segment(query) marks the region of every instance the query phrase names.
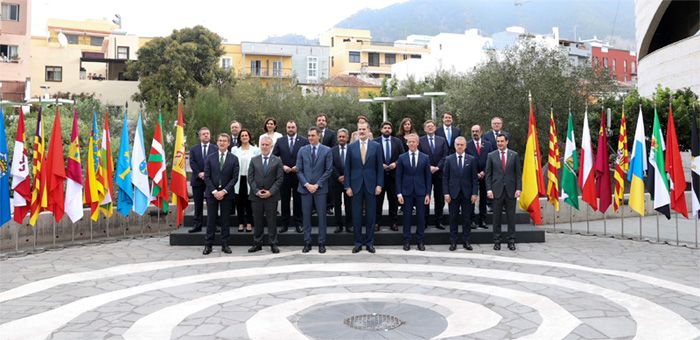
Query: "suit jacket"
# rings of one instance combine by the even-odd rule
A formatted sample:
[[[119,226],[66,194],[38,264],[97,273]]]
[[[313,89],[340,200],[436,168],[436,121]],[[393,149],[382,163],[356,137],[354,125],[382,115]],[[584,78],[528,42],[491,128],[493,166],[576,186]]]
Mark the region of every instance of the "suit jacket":
[[[316,193],[323,194],[327,194],[329,189],[328,180],[330,178],[333,168],[331,149],[328,147],[319,143],[316,152],[316,160],[312,161],[312,145],[308,144],[304,146],[299,150],[296,163],[297,169],[297,176],[299,180],[297,191],[302,194],[311,194],[304,185],[308,183],[313,184],[318,184],[319,187]]]
[[[224,200],[233,200],[235,195],[234,187],[239,177],[239,164],[236,156],[229,152],[227,153],[223,167],[220,171],[219,153],[217,148],[217,152],[209,155],[205,162],[205,180],[206,186],[205,197],[209,198],[213,197],[212,192],[216,190],[226,190],[227,194],[225,195]]]
[[[366,159],[366,163],[362,165],[360,141],[359,139],[349,145],[344,170],[345,175],[344,188],[351,188],[353,193],[357,193],[364,188],[370,195],[374,195],[376,186],[384,186],[383,166],[382,157],[381,146],[368,138],[367,142]]]
[[[332,157],[333,163],[333,170],[331,174],[331,180],[335,183],[337,183],[340,176],[344,176],[344,163],[340,156],[340,145],[335,145],[331,150]],[[345,146],[345,156],[347,159],[348,153],[348,143]]]
[[[389,159],[387,160],[385,156],[384,148],[385,148],[384,138],[385,137],[381,136],[373,140],[380,145],[382,155],[383,163],[385,164],[389,164],[397,161],[399,157],[404,151],[403,144],[399,138],[390,135],[390,142],[391,154]],[[396,170],[397,169],[386,171],[385,172],[386,175],[394,175]]]
[[[434,137],[435,151],[433,152],[430,146],[428,136],[421,136],[419,140],[419,151],[428,155],[430,160],[430,165],[439,167],[442,170],[445,157],[449,154],[449,150],[447,144],[446,139],[443,137],[435,135]]]
[[[432,187],[432,175],[430,169],[430,163],[428,155],[418,151],[417,163],[416,167],[411,166],[410,150],[400,155],[397,162],[396,179],[396,185],[397,195],[407,196],[414,195],[421,197],[430,194]]]
[[[233,135],[231,135],[229,134],[230,139],[231,138],[229,147],[228,148],[229,152],[230,151],[235,147],[239,146],[238,139],[238,138],[235,139],[235,143],[234,140]]]
[[[492,190],[494,198],[498,198],[505,192],[508,198],[514,198],[515,191],[522,189],[522,165],[520,161],[518,153],[512,150],[507,150],[506,167],[504,172],[502,167],[499,150],[495,150],[488,154],[486,169],[486,179],[485,184],[487,192]]]
[[[297,155],[300,148],[308,144],[308,140],[304,137],[302,137],[297,134],[294,144],[293,150],[290,150],[289,145],[289,136],[285,135],[276,142],[272,153],[276,156],[280,157],[282,161],[283,165],[287,166],[292,167],[296,165]]]
[[[461,129],[452,124],[451,129],[451,139],[448,144],[448,151],[450,154],[455,153],[455,149],[454,144],[456,138],[460,136],[461,136]],[[447,137],[445,133],[444,126],[445,125],[442,125],[436,129],[436,135],[440,136],[446,139],[447,142]]]
[[[494,150],[498,149],[497,148],[496,138],[494,134],[494,130],[491,130],[482,135],[482,140],[484,140],[490,143],[493,149]],[[507,136],[510,141],[510,135],[507,131],[501,130],[501,133]]]
[[[204,171],[206,157],[212,153],[216,153],[218,149],[217,145],[213,143],[209,143],[207,150],[207,155],[203,155],[202,146],[201,142],[191,147],[189,155],[189,160],[190,168],[192,169],[191,184],[192,187],[204,187],[205,183],[203,179],[199,178],[198,173]]]
[[[467,198],[478,193],[478,160],[465,152],[463,161],[463,165],[460,169],[458,162],[458,156],[456,153],[447,157],[445,163],[445,167],[443,171],[443,194],[449,194],[453,199],[459,196],[460,192]]]
[[[268,160],[268,171],[266,175],[264,171],[263,160],[263,155],[256,155],[251,160],[248,170],[247,179],[250,190],[249,199],[252,201],[260,201],[264,200],[254,194],[263,189],[270,191],[271,195],[267,200],[277,201],[281,199],[280,190],[284,177],[284,172],[282,166],[282,162],[279,157],[272,155],[271,154]]]
[[[336,133],[335,131],[328,128],[326,128],[323,134],[323,139],[321,140],[321,144],[331,148],[336,145],[337,140],[336,139]]]
[[[478,160],[478,172],[485,171],[486,167],[486,163],[489,153],[495,149],[494,145],[488,142],[487,143],[482,137],[480,141],[481,145],[480,153],[478,152],[473,139],[467,141],[466,153],[472,156]]]

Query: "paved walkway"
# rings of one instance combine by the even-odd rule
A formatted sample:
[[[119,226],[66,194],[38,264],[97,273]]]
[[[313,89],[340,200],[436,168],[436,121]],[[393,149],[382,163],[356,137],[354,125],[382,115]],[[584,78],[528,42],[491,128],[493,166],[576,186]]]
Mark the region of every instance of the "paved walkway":
[[[66,249],[0,261],[0,339],[259,339],[403,339],[448,338],[492,339],[507,338],[552,339],[607,339],[611,338],[690,339],[700,338],[700,250],[610,238],[548,233],[546,244],[518,244],[518,251],[493,251],[489,245],[475,245],[474,251],[448,251],[446,246],[428,246],[426,252],[405,252],[398,247],[380,247],[375,254],[351,254],[349,247],[332,247],[327,254],[302,254],[298,248],[282,247],[281,254],[271,254],[267,248],[251,257],[243,247],[236,247],[231,255],[222,254],[218,248],[206,258],[199,247],[169,247],[167,237],[134,240]]]

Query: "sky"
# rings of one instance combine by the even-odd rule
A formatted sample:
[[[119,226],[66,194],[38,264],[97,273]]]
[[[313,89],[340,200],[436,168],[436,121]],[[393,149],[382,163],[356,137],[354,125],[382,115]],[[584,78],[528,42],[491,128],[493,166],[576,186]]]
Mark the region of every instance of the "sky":
[[[173,0],[169,1],[153,0],[114,0],[110,1],[92,0],[32,0],[32,35],[39,36],[47,35],[47,18],[53,18],[74,20],[97,19],[113,19],[116,12],[122,16],[122,29],[128,33],[140,36],[164,36],[170,34],[173,29],[202,25],[217,33],[229,42],[236,43],[242,41],[261,41],[268,37],[295,33],[314,39],[338,22],[363,8],[378,9],[407,0],[359,0],[343,1],[329,0],[245,1],[205,0],[189,1]]]

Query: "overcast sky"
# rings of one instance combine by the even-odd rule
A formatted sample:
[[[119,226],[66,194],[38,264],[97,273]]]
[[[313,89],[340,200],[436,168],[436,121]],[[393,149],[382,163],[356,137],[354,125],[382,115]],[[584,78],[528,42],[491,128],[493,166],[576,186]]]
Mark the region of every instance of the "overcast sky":
[[[219,34],[230,42],[251,41],[259,41],[273,35],[281,35],[295,33],[314,39],[338,22],[363,8],[377,9],[407,0],[360,0],[342,1],[320,0],[298,0],[276,1],[263,0],[253,1],[225,1],[207,0],[185,1],[118,0],[106,1],[84,0],[32,0],[32,35],[46,35],[47,18],[55,18],[76,20],[93,19],[112,19],[116,12],[122,16],[123,27],[128,33],[143,36],[161,36],[170,34],[173,29],[188,27],[200,24]]]

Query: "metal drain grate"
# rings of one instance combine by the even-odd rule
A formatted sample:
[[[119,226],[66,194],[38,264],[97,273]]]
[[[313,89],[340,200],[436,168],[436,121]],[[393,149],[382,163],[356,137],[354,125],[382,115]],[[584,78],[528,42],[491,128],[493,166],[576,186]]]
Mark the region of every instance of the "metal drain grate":
[[[373,313],[371,314],[365,314],[352,316],[344,320],[344,324],[351,327],[359,330],[388,331],[396,328],[406,323],[395,316]]]

